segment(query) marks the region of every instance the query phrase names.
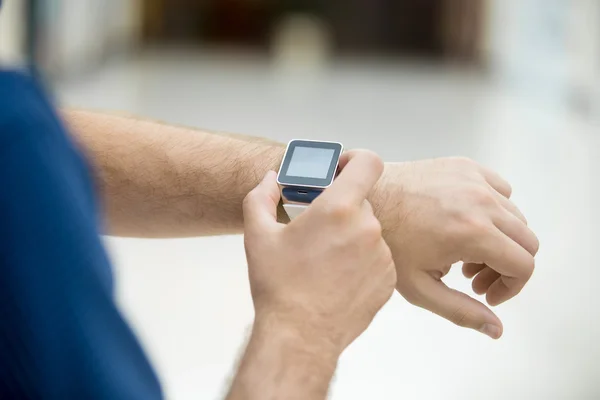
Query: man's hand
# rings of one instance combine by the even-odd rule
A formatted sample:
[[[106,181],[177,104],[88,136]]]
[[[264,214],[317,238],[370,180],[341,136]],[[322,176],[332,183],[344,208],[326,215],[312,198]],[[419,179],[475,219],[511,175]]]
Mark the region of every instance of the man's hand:
[[[480,302],[462,293],[449,288],[441,281],[455,262],[464,261],[463,272],[466,277],[474,279],[472,285],[476,294],[486,294],[487,302],[493,306],[501,304],[519,293],[533,273],[535,256],[539,246],[537,238],[527,226],[527,221],[515,205],[509,200],[512,190],[509,184],[495,173],[468,159],[449,158],[388,165],[370,200],[383,226],[384,236],[394,255],[398,277],[397,290],[411,303],[431,311],[461,326],[478,330],[497,340],[502,334],[502,323],[492,311]]]
[[[341,352],[367,328],[377,313],[390,297],[396,284],[396,274],[391,252],[382,236],[382,228],[366,198],[382,174],[384,164],[374,153],[357,151],[346,154],[345,167],[332,186],[323,193],[303,214],[287,226],[278,223],[276,212],[280,197],[275,173],[270,172],[259,186],[248,195],[244,203],[245,229],[245,241],[249,267],[249,276],[256,314],[253,336],[230,398],[254,398],[252,386],[261,388],[256,398],[316,399],[325,397],[333,370],[320,371],[323,377],[303,375],[320,372],[318,365],[336,363]],[[268,346],[269,341],[264,338],[270,331],[275,337],[274,341],[282,346],[280,351],[292,358],[286,362],[280,359],[269,362],[268,352],[255,349],[262,343]],[[313,363],[304,371],[298,371],[298,363],[308,363]],[[281,339],[284,331],[288,339]]]
[[[321,340],[325,339],[340,352],[367,328],[374,316],[390,297],[396,282],[396,277],[391,252],[382,237],[381,225],[374,215],[371,206],[365,199],[381,175],[384,163],[371,152],[354,152],[349,155],[350,160],[336,181],[298,218],[287,226],[277,223],[275,211],[280,196],[274,173],[269,173],[259,187],[248,195],[244,205],[246,232],[245,240],[249,266],[250,281],[258,320],[266,315],[277,316],[302,330],[310,327]]]

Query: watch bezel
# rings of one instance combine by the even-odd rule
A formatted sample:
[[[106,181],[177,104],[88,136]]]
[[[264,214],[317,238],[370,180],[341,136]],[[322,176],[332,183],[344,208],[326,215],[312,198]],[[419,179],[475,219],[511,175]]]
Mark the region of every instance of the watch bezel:
[[[279,185],[287,187],[303,187],[310,188],[325,189],[332,185],[336,175],[341,155],[343,151],[343,145],[338,142],[322,141],[298,139],[294,139],[288,143],[284,158],[280,167],[277,179]],[[328,172],[327,177],[323,179],[303,177],[288,176],[287,171],[296,147],[303,147],[323,149],[331,149],[335,151]]]

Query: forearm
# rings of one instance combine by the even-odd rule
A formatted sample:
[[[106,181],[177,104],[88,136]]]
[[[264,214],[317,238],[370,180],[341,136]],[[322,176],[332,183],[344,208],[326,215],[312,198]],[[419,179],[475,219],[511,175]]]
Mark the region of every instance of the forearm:
[[[331,380],[335,371],[338,356],[337,352],[331,351],[329,347],[307,338],[300,335],[295,331],[274,323],[256,322],[253,331],[252,336],[229,394],[226,400],[265,400],[286,399],[321,400],[326,398]]]
[[[66,121],[75,137],[83,146],[96,168],[99,186],[103,197],[109,233],[122,236],[161,237],[179,237],[237,233],[241,232],[243,226],[242,203],[247,193],[255,187],[268,170],[277,170],[285,150],[283,145],[265,140],[238,135],[216,134],[128,117],[70,110],[63,113]]]

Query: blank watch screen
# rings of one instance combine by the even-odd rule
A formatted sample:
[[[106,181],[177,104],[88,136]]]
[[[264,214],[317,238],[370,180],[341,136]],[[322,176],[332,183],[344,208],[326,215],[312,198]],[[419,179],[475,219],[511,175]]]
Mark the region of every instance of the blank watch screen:
[[[287,175],[291,177],[298,177],[320,179],[326,179],[329,172],[331,163],[335,155],[335,149],[329,149],[302,147],[299,146],[295,148],[287,170]]]
[[[289,143],[278,177],[278,182],[283,185],[306,187],[325,188],[331,185],[335,177],[339,160],[343,150],[343,147],[341,143],[304,140],[294,140]]]

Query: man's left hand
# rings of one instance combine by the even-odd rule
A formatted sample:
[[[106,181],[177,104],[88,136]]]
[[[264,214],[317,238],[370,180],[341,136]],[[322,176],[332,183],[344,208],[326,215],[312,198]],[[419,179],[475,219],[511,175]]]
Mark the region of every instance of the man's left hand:
[[[384,237],[393,253],[396,265],[398,279],[397,290],[411,303],[431,311],[461,326],[477,330],[495,339],[502,335],[502,322],[488,307],[467,295],[447,287],[442,280],[454,263],[462,261],[464,276],[473,278],[472,287],[477,294],[485,294],[489,305],[494,306],[503,303],[518,294],[532,275],[534,268],[534,258],[540,245],[534,233],[528,228],[526,219],[510,199],[512,188],[502,177],[471,160],[462,158],[446,158],[425,161],[387,164],[384,174],[370,198],[384,231]]]

